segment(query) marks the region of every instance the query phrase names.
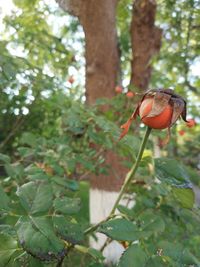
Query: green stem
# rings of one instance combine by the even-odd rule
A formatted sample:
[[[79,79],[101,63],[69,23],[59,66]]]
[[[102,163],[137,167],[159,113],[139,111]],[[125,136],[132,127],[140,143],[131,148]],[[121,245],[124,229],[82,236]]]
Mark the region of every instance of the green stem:
[[[117,199],[111,211],[109,216],[107,218],[85,230],[84,234],[86,235],[90,233],[95,231],[101,224],[107,221],[116,216],[114,213],[122,197],[130,183],[133,177],[136,172],[142,157],[147,141],[151,131],[151,128],[147,127],[139,152],[137,156],[136,161],[133,165],[131,169],[127,174],[123,185],[121,189]]]
[[[131,169],[127,174],[123,185],[120,191],[117,199],[111,211],[109,216],[107,217],[111,217],[114,214],[119,203],[123,195],[127,189],[131,181],[137,170],[143,154],[148,138],[151,132],[151,128],[147,127],[140,149],[136,159],[136,161],[133,165]]]
[[[108,218],[104,219],[106,220],[103,220],[96,224],[90,227],[84,231],[85,236],[86,235],[90,233],[95,231],[100,225],[108,220]]]
[[[105,219],[94,225],[85,230],[84,233],[86,235],[92,232],[93,232],[103,223],[116,216],[117,215],[111,214],[113,215],[110,215]]]

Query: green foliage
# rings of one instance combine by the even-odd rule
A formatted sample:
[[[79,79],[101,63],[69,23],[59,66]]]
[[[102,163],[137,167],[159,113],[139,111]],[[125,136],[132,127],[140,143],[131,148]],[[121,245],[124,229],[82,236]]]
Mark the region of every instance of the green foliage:
[[[17,256],[16,254],[17,250],[19,250],[16,240],[10,236],[6,234],[1,233],[0,236],[1,245],[0,246],[0,255],[1,261],[0,266],[9,266],[9,262],[10,262],[14,255]]]
[[[170,184],[183,187],[186,187],[190,185],[189,183],[189,179],[186,171],[181,164],[174,160],[174,159],[163,158],[159,158],[155,160],[155,167],[156,177],[162,181],[163,181]]]
[[[172,192],[173,192],[175,196],[181,204],[182,207],[187,208],[193,208],[194,202],[195,202],[195,198],[193,190],[190,188],[172,188]]]
[[[186,249],[180,244],[179,243],[173,244],[175,243],[164,241],[162,241],[157,245],[161,247],[163,251],[163,256],[164,254],[166,258],[170,257],[172,260],[171,262],[177,266],[177,264],[196,264],[198,267],[200,263],[199,260]],[[170,263],[169,259],[167,259],[169,261]],[[176,263],[176,264],[174,263],[175,261]]]
[[[83,230],[80,224],[76,223],[78,222],[67,221],[65,217],[63,216],[55,216],[53,219],[54,226],[59,236],[66,241],[71,242],[69,243],[76,244],[82,242],[84,239]]]
[[[43,217],[21,217],[18,222],[16,226],[19,243],[20,243],[24,250],[31,254],[33,256],[43,261],[49,261],[55,259],[61,259],[65,254],[65,248],[64,244],[55,234],[54,229],[52,225],[51,219]]]
[[[72,199],[65,197],[61,198],[56,198],[54,201],[54,207],[57,212],[62,212],[62,213],[71,215],[75,213],[79,212],[80,208],[80,199],[78,198],[74,198]]]
[[[111,238],[116,240],[123,241],[133,241],[137,240],[144,235],[144,233],[139,231],[138,227],[131,222],[127,220],[123,219],[114,219],[102,224],[99,229],[99,231],[105,234]]]
[[[30,182],[25,184],[24,184],[20,187],[18,189],[16,193],[18,196],[21,203],[21,204],[26,211],[28,213],[31,215],[44,212],[48,212],[48,211],[52,204],[53,195],[51,190],[51,186],[48,184],[41,183],[35,182]]]
[[[0,189],[0,198],[1,196],[0,209],[2,211],[8,211],[9,209],[9,199],[5,192],[3,190],[1,186]]]
[[[124,267],[128,266],[133,267],[145,267],[145,263],[147,258],[146,254],[142,248],[138,245],[131,245],[124,253],[121,258],[118,265],[120,267]]]

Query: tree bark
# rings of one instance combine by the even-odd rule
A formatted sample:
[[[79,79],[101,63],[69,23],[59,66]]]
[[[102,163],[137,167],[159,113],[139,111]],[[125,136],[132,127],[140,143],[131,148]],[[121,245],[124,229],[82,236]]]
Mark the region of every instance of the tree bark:
[[[102,0],[98,1],[94,0],[57,0],[60,6],[65,10],[78,17],[81,25],[82,24],[85,35],[85,47],[86,69],[86,102],[89,104],[94,104],[97,99],[103,97],[112,98],[115,94],[115,88],[118,78],[120,66],[119,68],[120,59],[117,38],[116,23],[115,19],[116,13],[116,8],[118,0]]]
[[[115,95],[115,91],[114,91],[119,73],[119,55],[117,39],[116,24],[115,20],[117,0],[103,0],[99,1],[89,0],[85,0],[84,8],[80,20],[83,27],[85,33],[86,49],[86,100],[88,104],[93,104],[98,98],[105,97],[111,98]]]
[[[117,83],[120,68],[119,64],[120,60],[117,39],[116,23],[115,19],[116,15],[116,8],[118,0],[104,0],[98,1],[90,0],[86,0],[80,17],[80,21],[83,27],[85,33],[86,49],[86,100],[89,105],[95,103],[96,99],[104,97],[111,98],[115,95],[115,87]],[[111,169],[109,175],[91,176],[91,182],[92,188],[98,188],[99,190],[114,191],[118,191],[123,181],[124,167],[119,163],[120,161],[119,157],[111,151],[107,151],[105,154],[105,163],[113,168]],[[116,173],[118,174],[118,178],[116,177]],[[115,174],[112,170],[116,172]]]
[[[155,26],[156,6],[156,0],[136,0],[133,5],[133,14],[131,26],[131,36],[133,56],[132,64],[131,84],[141,90],[145,91],[148,87],[151,75],[152,68],[150,64],[152,58],[155,54],[159,52],[161,46],[161,42],[162,30]]]

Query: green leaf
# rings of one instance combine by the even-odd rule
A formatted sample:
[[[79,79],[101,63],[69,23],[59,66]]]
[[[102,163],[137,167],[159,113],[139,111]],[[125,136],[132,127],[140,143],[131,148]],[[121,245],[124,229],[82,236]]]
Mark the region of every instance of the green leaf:
[[[15,236],[16,234],[16,232],[14,228],[13,227],[13,226],[6,224],[0,224],[0,233],[2,233],[7,234],[11,236]]]
[[[62,177],[63,175],[64,177],[64,172],[65,172],[63,168],[58,164],[56,162],[52,162],[54,163],[51,163],[51,167],[53,170],[57,175]]]
[[[53,177],[52,180],[54,182],[58,185],[64,187],[73,191],[77,191],[79,188],[79,183],[78,185],[77,181],[72,180],[64,178],[57,177]]]
[[[92,263],[88,266],[86,267],[104,267],[106,266],[102,263],[98,263],[94,262],[96,263]]]
[[[32,164],[28,165],[25,169],[25,172],[29,175],[36,175],[40,176],[38,175],[42,174],[47,176],[42,169],[38,167],[34,164]]]
[[[0,185],[0,210],[3,211],[8,211],[9,209],[9,202],[10,202],[9,198]]]
[[[93,248],[88,248],[88,252],[94,259],[102,261],[103,259],[104,261],[104,257],[100,251]]]
[[[32,155],[34,155],[35,151],[32,149],[28,147],[20,147],[17,149],[21,157],[28,157]]]
[[[162,267],[160,266],[165,267],[169,267],[169,263],[160,256],[153,256],[152,258],[147,261],[145,267]]]
[[[39,260],[30,256],[28,263],[29,261],[29,267],[45,267],[45,265]]]
[[[80,156],[82,155],[77,155],[76,157],[77,161],[81,163],[84,167],[85,168],[88,170],[92,171],[93,173],[95,170],[94,163],[89,161],[85,159],[85,157]]]
[[[6,172],[9,177],[15,177],[15,171],[12,165],[8,163],[5,165],[5,168]]]
[[[24,169],[22,165],[18,163],[10,164],[8,162],[5,166],[5,169],[8,175],[13,178],[15,179],[22,178],[24,174]]]
[[[160,216],[156,215],[154,211],[149,210],[144,212],[139,216],[138,220],[139,220],[142,231],[149,232],[150,235],[154,233],[159,233],[164,231],[165,229],[165,224],[163,220]]]
[[[122,205],[118,205],[117,208],[118,209],[120,213],[125,215],[129,218],[135,217],[133,216],[135,215],[132,209],[127,208],[127,207]]]
[[[79,198],[73,198],[64,197],[60,198],[57,198],[54,200],[54,204],[53,204],[56,211],[65,214],[73,214],[77,213],[80,209],[80,204],[81,202]]]
[[[199,267],[200,265],[200,260],[195,256],[187,249],[183,252],[183,262],[186,264],[190,264],[188,265],[195,264]]]
[[[173,186],[172,191],[174,195],[180,203],[183,208],[185,208],[192,209],[194,205],[195,201],[195,195],[192,189],[188,188],[180,188],[174,187]]]
[[[2,161],[4,163],[10,163],[10,161],[11,161],[9,156],[7,155],[3,155],[5,154],[0,153],[0,161]]]
[[[36,182],[36,180],[41,181],[45,182],[43,181],[49,181],[49,176],[41,171],[42,172],[37,172],[34,174],[28,175],[27,178],[28,180],[33,181],[35,180]]]
[[[39,1],[37,0],[32,0],[31,2],[28,0],[14,0],[14,4],[20,8],[27,8],[32,7],[33,9],[33,6]]]
[[[124,252],[124,253],[120,259],[118,266],[119,267],[144,267],[147,260],[147,256],[143,249],[138,245],[134,245],[136,244],[132,245]]]
[[[22,144],[31,145],[29,146],[33,147],[37,146],[37,140],[35,135],[31,133],[27,132],[25,133],[23,133],[22,138],[21,136],[20,143]]]
[[[96,124],[101,128],[104,133],[112,135],[114,138],[118,138],[120,133],[120,131],[116,124],[113,122],[109,120],[102,116],[95,116],[94,119]]]
[[[27,218],[23,217],[18,221],[17,226],[17,231],[19,242],[24,249],[28,253],[41,260],[49,261],[55,259],[61,259],[65,254],[64,243],[55,235],[52,223],[50,218],[38,217],[33,217]]]
[[[104,257],[101,252],[95,249],[86,247],[81,245],[77,245],[76,244],[75,249],[82,253],[88,254],[94,258],[96,260],[100,261],[104,260]]]
[[[17,244],[17,240],[14,239],[10,236],[6,234],[1,233],[0,236],[0,266],[7,266],[7,265],[11,259],[14,253],[19,249]]]
[[[78,244],[82,241],[84,240],[84,235],[82,230],[80,224],[75,223],[68,220],[63,216],[54,216],[53,219],[54,227],[57,233],[58,234],[62,237],[61,238],[73,244]]]
[[[139,238],[144,236],[144,233],[141,232],[136,225],[132,223],[132,222],[125,219],[114,219],[100,225],[100,226],[97,231],[103,233],[113,239],[123,241],[131,241],[138,240]]]
[[[20,201],[25,210],[30,214],[35,214],[44,212],[48,212],[49,208],[52,206],[53,196],[51,187],[49,184],[36,182],[30,182],[25,184],[18,188],[17,193],[17,194],[20,199]]]
[[[163,182],[165,182],[171,185],[174,185],[184,187],[186,188],[191,187],[191,183],[190,183],[187,171],[185,169],[180,163],[173,159],[165,158],[159,158],[155,159],[155,173],[157,178]]]
[[[120,142],[121,145],[124,146],[125,146],[130,150],[131,154],[136,155],[139,150],[140,145],[140,141],[138,137],[131,135],[126,135]],[[134,147],[134,151],[133,149]],[[118,137],[119,139],[119,136]]]
[[[180,264],[197,264],[197,266],[200,266],[200,262],[186,247],[179,243],[174,243],[166,241],[162,241],[158,243],[158,248],[162,250],[162,256],[166,256],[169,257],[175,261]]]

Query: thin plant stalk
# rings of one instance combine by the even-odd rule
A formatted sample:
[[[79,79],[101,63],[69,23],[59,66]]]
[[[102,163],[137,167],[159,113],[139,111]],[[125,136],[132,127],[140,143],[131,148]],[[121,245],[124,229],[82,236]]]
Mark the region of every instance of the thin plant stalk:
[[[141,144],[139,152],[137,156],[136,160],[131,169],[127,174],[123,185],[122,186],[117,199],[111,211],[109,216],[107,217],[111,217],[114,214],[119,203],[127,189],[137,170],[139,165],[142,158],[143,153],[149,136],[151,132],[151,128],[149,127],[147,127],[145,134],[143,138],[143,140]]]
[[[95,225],[94,225],[89,228],[85,230],[84,234],[86,235],[90,233],[95,231],[101,224],[116,216],[115,213],[117,207],[124,194],[127,189],[137,170],[139,165],[142,158],[143,153],[146,146],[146,144],[148,140],[148,138],[151,132],[151,128],[149,127],[147,127],[144,137],[139,150],[136,160],[131,169],[127,174],[123,185],[120,191],[117,199],[108,217]]]

